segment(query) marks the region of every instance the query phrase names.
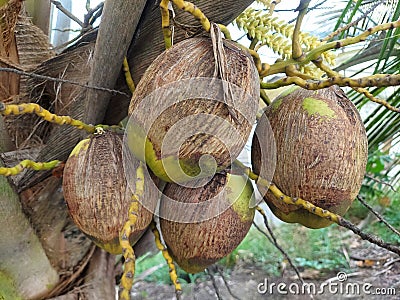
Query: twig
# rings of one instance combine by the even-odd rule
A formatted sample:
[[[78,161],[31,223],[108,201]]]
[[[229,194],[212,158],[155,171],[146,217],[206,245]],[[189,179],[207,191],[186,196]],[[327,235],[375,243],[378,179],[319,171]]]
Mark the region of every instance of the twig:
[[[229,293],[232,297],[233,298],[239,300],[241,299],[235,295],[232,291],[223,273],[223,270],[220,269],[218,265],[216,265],[216,269],[218,273],[221,277]]]
[[[222,300],[222,298],[219,291],[217,284],[215,280],[215,279],[213,272],[209,269],[211,268],[207,268],[206,271],[207,274],[209,275],[212,282],[213,288],[214,286],[215,293],[216,295],[218,300]]]
[[[280,245],[279,245],[271,228],[269,225],[267,217],[265,213],[262,209],[261,207],[257,206],[256,208],[257,210],[262,216],[264,220],[264,224],[268,231],[271,237],[272,242],[274,245],[282,254],[287,260],[295,272],[299,280],[304,284],[304,281],[298,269],[295,265],[290,257]],[[253,222],[254,223],[252,224],[256,226],[257,229],[257,225]],[[259,231],[263,232],[263,231],[259,229]]]
[[[74,85],[84,88],[102,91],[108,92],[114,95],[117,94],[123,95],[127,97],[128,98],[130,98],[130,96],[123,92],[117,90],[111,89],[95,86],[88,85],[79,83],[79,82],[72,81],[60,78],[56,78],[38,74],[31,72],[26,72],[19,69],[13,68],[4,68],[0,67],[0,72],[9,72],[38,79],[51,81],[59,83],[62,83]]]
[[[50,0],[52,4],[56,6],[59,10],[72,20],[79,24],[82,28],[84,27],[84,23],[81,21],[69,11],[62,6],[61,2],[54,0]]]
[[[357,196],[358,201],[363,205],[371,212],[383,223],[393,232],[397,235],[400,236],[400,232],[396,229],[384,219],[382,215],[381,215],[376,211],[367,203],[359,196]]]
[[[87,9],[87,14],[85,14],[82,29],[89,28],[91,27],[96,20],[97,18],[101,16],[104,5],[104,2],[100,2],[95,8],[91,9],[92,8]]]
[[[365,177],[366,177],[378,183],[388,186],[392,191],[397,192],[397,191],[390,183],[383,181],[382,181],[371,176],[366,174]]]
[[[354,26],[362,20],[369,16],[370,13],[372,12],[380,5],[385,1],[382,0],[380,1],[378,1],[369,9],[362,15],[358,18],[352,22],[343,27],[339,28],[335,31],[330,34],[323,39],[322,41],[327,41],[329,40],[348,29]]]

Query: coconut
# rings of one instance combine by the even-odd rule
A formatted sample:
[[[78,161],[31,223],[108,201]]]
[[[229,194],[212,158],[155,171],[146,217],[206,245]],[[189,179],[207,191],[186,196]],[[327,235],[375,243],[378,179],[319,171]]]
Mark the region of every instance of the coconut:
[[[216,67],[213,44],[210,38],[191,38],[181,42],[159,55],[149,67],[141,79],[131,100],[129,111],[132,120],[127,127],[128,145],[137,158],[144,159],[155,175],[168,182],[182,182],[189,181],[203,172],[204,176],[214,175],[215,169],[223,170],[237,157],[248,139],[257,112],[259,96],[259,77],[252,58],[233,42],[223,41],[224,55],[222,61],[217,61],[217,66],[223,64],[225,72],[223,77],[225,85],[218,78],[222,76]],[[203,161],[203,166],[198,164],[201,157],[212,157],[216,160]],[[167,143],[168,133],[173,142]]]
[[[132,199],[134,185],[128,186],[123,163],[123,135],[112,132],[106,132],[81,141],[73,150],[65,165],[63,176],[63,188],[64,196],[71,217],[78,227],[100,247],[113,254],[118,254],[122,252],[119,242],[119,233],[128,218],[128,212]],[[152,213],[158,198],[158,190],[153,184],[145,184],[146,208],[139,202],[137,214],[137,222],[133,225],[130,241],[133,245],[140,238],[152,220]],[[132,170],[136,170],[141,161],[133,158],[130,162]],[[145,174],[145,183],[153,180]],[[150,207],[149,203],[153,203],[153,208]]]
[[[254,208],[248,208],[253,196],[253,189],[249,180],[245,176],[216,174],[213,179],[203,186],[195,188],[188,188],[172,183],[167,184],[163,192],[160,208],[160,225],[163,238],[175,262],[188,273],[199,273],[209,266],[227,255],[236,248],[246,235],[252,223],[254,216]],[[176,205],[172,205],[168,198],[177,201]]]
[[[335,86],[315,91],[311,91],[300,88],[290,89],[279,96],[272,103],[265,111],[266,118],[262,118],[257,125],[252,145],[252,162],[254,170],[257,174],[267,173],[269,166],[268,160],[264,161],[261,150],[265,153],[269,152],[272,146],[270,142],[266,142],[265,134],[269,123],[275,138],[276,148],[276,167],[272,182],[285,194],[292,197],[300,197],[320,207],[341,215],[345,213],[358,194],[364,176],[368,153],[366,132],[358,112],[353,104],[339,87]],[[319,228],[329,226],[331,222],[314,215],[304,209],[297,206],[284,203],[264,188],[259,186],[261,193],[274,214],[282,220],[288,222],[297,222],[311,228]]]

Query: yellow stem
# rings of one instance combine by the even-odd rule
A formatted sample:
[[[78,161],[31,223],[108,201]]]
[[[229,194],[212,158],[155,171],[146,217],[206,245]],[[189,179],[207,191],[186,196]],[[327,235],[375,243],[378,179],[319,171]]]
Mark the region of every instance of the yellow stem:
[[[177,293],[180,293],[182,289],[180,283],[179,283],[177,274],[175,266],[173,262],[173,260],[167,249],[162,243],[160,238],[160,234],[157,228],[155,223],[153,222],[151,225],[152,230],[155,238],[155,242],[157,247],[162,253],[162,254],[166,261],[169,268],[169,275]]]
[[[0,167],[0,175],[9,176],[17,175],[17,174],[21,173],[24,169],[29,168],[37,171],[54,169],[55,168],[60,165],[61,161],[57,160],[55,160],[48,162],[35,162],[31,160],[24,160],[20,162],[20,163],[13,167],[8,168],[4,167]]]
[[[0,101],[0,114],[7,116],[29,114],[35,114],[43,119],[43,120],[60,125],[69,125],[86,131],[89,133],[95,133],[99,128],[107,130],[118,131],[122,131],[121,127],[112,125],[113,126],[105,125],[96,125],[86,124],[79,120],[74,119],[69,116],[61,116],[54,114],[43,108],[39,105],[35,103],[10,104],[6,104]]]
[[[396,112],[400,112],[400,108],[397,108],[391,105],[386,101],[382,99],[376,97],[367,90],[367,89],[363,88],[359,88],[353,87],[354,90],[362,94],[370,100],[374,102],[384,106],[388,109]],[[330,69],[331,68],[322,62],[324,61],[320,58],[312,62],[323,71],[330,77],[340,76],[340,74],[334,70]]]
[[[161,0],[160,6],[161,12],[162,23],[162,27],[164,38],[165,46],[168,50],[172,45],[172,32],[170,26],[168,5],[170,1],[174,3],[178,8],[190,13],[199,21],[206,32],[209,32],[211,27],[210,21],[208,19],[199,8],[192,3],[187,1],[179,0]],[[221,30],[225,35],[226,38],[229,38],[226,36],[227,29],[225,30],[220,26]],[[230,38],[230,35],[228,31],[228,35]]]
[[[95,133],[95,125],[88,125],[78,120],[72,118],[68,116],[59,116],[55,114],[51,113],[47,110],[35,103],[24,103],[16,105],[12,104],[8,104],[0,103],[0,113],[6,116],[14,115],[31,114],[35,114],[45,120],[49,122],[54,123],[61,125],[67,124],[78,128],[83,129],[90,133]]]
[[[135,192],[132,197],[132,201],[128,212],[129,216],[120,233],[120,243],[125,261],[124,262],[124,270],[123,274],[121,278],[121,284],[120,299],[126,300],[130,300],[130,291],[132,287],[135,270],[135,258],[134,251],[130,242],[129,238],[131,234],[133,228],[137,222],[139,207],[139,199],[143,196],[144,192],[144,175],[143,166],[141,162],[136,171]]]
[[[232,38],[229,30],[225,25],[221,24],[217,24],[221,31],[224,35],[225,39],[231,40]]]
[[[128,61],[126,56],[125,55],[123,62],[123,68],[125,76],[125,79],[128,86],[132,94],[134,93],[135,89],[135,85],[133,80],[132,77],[129,66]]]
[[[303,53],[299,37],[300,37],[300,30],[303,19],[307,12],[308,6],[311,0],[301,0],[299,7],[295,10],[299,11],[299,13],[297,17],[295,27],[293,32],[292,41],[292,58],[297,61],[299,61],[303,59]]]
[[[303,199],[299,198],[293,198],[286,195],[274,184],[254,173],[253,173],[251,169],[245,166],[240,162],[236,160],[235,164],[240,167],[249,178],[255,181],[260,185],[269,189],[273,194],[276,197],[282,201],[287,204],[291,204],[299,206],[316,215],[329,220],[336,223],[340,225],[341,218],[342,217],[338,215],[327,210],[321,208]]]
[[[162,28],[164,38],[165,48],[168,49],[172,46],[172,32],[170,26],[169,17],[170,19],[168,6],[169,0],[161,0],[160,5],[161,12]]]

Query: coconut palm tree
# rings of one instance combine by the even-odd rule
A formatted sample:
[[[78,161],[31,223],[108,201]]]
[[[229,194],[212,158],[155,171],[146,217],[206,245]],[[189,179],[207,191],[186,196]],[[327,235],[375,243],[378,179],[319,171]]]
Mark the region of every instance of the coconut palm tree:
[[[161,26],[161,17],[158,1],[106,0],[103,6],[90,8],[89,0],[85,20],[78,20],[83,28],[78,39],[74,40],[63,52],[57,54],[48,42],[50,15],[50,2],[46,0],[0,0],[2,38],[0,42],[0,94],[2,103],[36,102],[59,115],[67,115],[90,124],[117,124],[126,117],[131,95],[121,68],[125,55],[131,69],[133,81],[138,82],[148,66],[165,49]],[[5,299],[34,299],[55,297],[68,294],[71,299],[85,298],[92,299],[113,299],[115,291],[116,258],[94,246],[92,242],[80,232],[70,219],[63,198],[58,170],[38,172],[28,170],[10,179],[0,176],[0,295]],[[44,122],[38,117],[30,115],[6,118],[0,117],[0,139],[1,165],[12,166],[26,157],[37,161],[66,160],[72,149],[83,136],[82,132],[71,127],[55,125]],[[332,12],[328,17],[336,22],[335,30],[351,23],[349,27],[331,39],[354,35],[366,28],[386,21],[399,19],[400,7],[398,1],[360,1],[343,1],[346,5],[343,12]],[[373,36],[350,59],[337,66],[337,71],[357,67],[360,71],[371,67],[376,72],[395,74],[399,69],[397,28]],[[383,146],[394,148],[400,141],[399,131],[400,115],[377,105],[364,116],[370,144],[370,152]],[[195,2],[211,20],[226,25],[232,22],[253,0],[225,0],[221,1],[201,0]],[[174,39],[175,43],[199,31],[198,22],[187,13],[176,9]],[[372,88],[370,92],[377,96],[384,95],[393,106],[399,106],[398,90],[391,88]],[[369,101],[356,93],[349,92],[353,100],[361,109]],[[376,4],[384,13],[376,16],[365,13]],[[93,21],[101,15],[100,28],[92,28]],[[146,250],[151,246],[144,240],[137,244]],[[388,169],[396,169],[394,161]],[[400,175],[397,169],[394,177]],[[352,24],[359,17],[359,22]]]

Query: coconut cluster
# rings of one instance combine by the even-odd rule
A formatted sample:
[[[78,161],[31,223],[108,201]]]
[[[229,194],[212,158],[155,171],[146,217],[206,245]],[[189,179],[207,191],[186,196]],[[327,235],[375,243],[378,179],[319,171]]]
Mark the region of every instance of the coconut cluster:
[[[104,133],[83,141],[75,148],[65,166],[63,187],[70,214],[78,226],[100,246],[112,253],[121,252],[118,240],[120,230],[127,219],[135,184],[135,176],[127,176],[122,152],[126,151],[136,157],[128,160],[130,172],[137,169],[141,161],[146,164],[144,191],[136,212],[138,220],[132,231],[131,242],[135,243],[150,223],[157,207],[162,235],[172,257],[186,271],[192,273],[200,272],[234,250],[247,234],[254,216],[254,188],[247,177],[232,174],[230,167],[244,147],[249,137],[258,112],[259,92],[259,79],[252,58],[233,42],[225,40],[217,52],[214,42],[207,38],[191,38],[177,44],[160,55],[150,66],[138,84],[129,108],[130,119],[126,129],[126,139],[115,133]],[[357,110],[340,88],[334,87],[316,91],[308,91],[300,88],[292,89],[281,95],[266,109],[258,122],[252,144],[251,155],[254,172],[271,180],[286,194],[292,197],[300,197],[316,205],[339,214],[344,214],[358,193],[364,173],[367,156],[367,142],[365,130]],[[293,205],[284,204],[263,186],[257,186],[273,213],[283,221],[299,223],[312,228],[328,227],[329,222]],[[207,96],[193,96],[198,89],[204,92],[203,79],[207,78],[210,83],[209,93],[214,93],[214,98]],[[175,140],[184,142],[173,145],[176,149],[164,147],[172,128]],[[153,173],[159,182],[166,182],[161,196],[149,173]],[[222,79],[229,84],[214,92],[215,79]],[[196,116],[213,116],[221,123],[205,122]],[[240,90],[244,97],[235,98],[232,86]],[[213,164],[201,163],[203,157],[212,157]],[[193,122],[180,127],[181,121],[193,117]],[[188,137],[184,135],[194,128],[202,129]],[[172,102],[153,116],[165,103],[165,98]],[[200,86],[185,85],[181,83],[201,82]],[[209,168],[202,176],[202,167]],[[270,172],[277,164],[275,173]]]

